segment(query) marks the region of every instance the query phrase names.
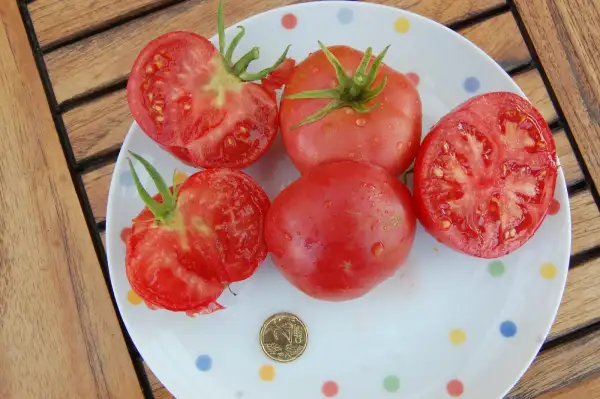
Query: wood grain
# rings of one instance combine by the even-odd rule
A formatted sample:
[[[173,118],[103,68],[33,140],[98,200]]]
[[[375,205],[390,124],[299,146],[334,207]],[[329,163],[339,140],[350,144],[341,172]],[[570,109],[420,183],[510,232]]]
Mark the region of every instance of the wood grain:
[[[562,129],[554,133],[554,138],[560,163],[568,186],[571,186],[581,182],[584,180],[584,176],[567,137],[565,131]]]
[[[586,190],[575,195],[570,198],[570,203],[572,222],[572,244],[571,253],[575,254],[598,246],[600,242],[600,213],[596,204],[589,190]]]
[[[0,150],[3,155],[0,159],[0,230],[2,234],[0,241],[0,397],[4,399],[57,398],[142,398],[141,392],[100,268],[54,125],[26,35],[16,1],[2,1],[0,6]]]
[[[191,30],[203,35],[211,36],[215,32],[216,6],[215,0],[192,0],[171,7],[167,9],[61,48],[46,55],[45,58],[56,96],[59,103],[84,95],[119,82],[125,81],[135,58],[141,49],[152,39],[166,32],[174,30]],[[477,44],[501,65],[509,69],[530,61],[530,56],[514,19],[510,13],[506,13],[461,31],[467,38]],[[294,0],[247,0],[242,3],[228,3],[226,15],[226,25],[241,20],[250,15],[281,5],[292,3]],[[503,32],[490,36],[489,32]]]
[[[517,84],[525,93],[529,100],[533,103],[543,116],[546,121],[550,124],[555,122],[558,120],[558,116],[547,90],[538,70],[536,68],[513,76],[513,78]]]
[[[515,0],[516,5],[539,56],[542,65],[547,74],[559,102],[596,187],[600,187],[600,111],[600,37],[600,2],[596,0]]]
[[[534,362],[514,389],[507,395],[505,399],[536,399],[541,397],[545,399],[552,396],[539,396],[551,391],[568,385],[586,377],[594,375],[600,371],[600,331],[596,331],[583,337],[540,353]],[[561,396],[554,396],[563,399],[573,399],[569,391],[566,387]],[[582,398],[590,399],[599,397],[591,391],[584,392]]]
[[[538,397],[538,399],[588,399],[600,397],[600,372],[596,372],[581,381],[577,381],[571,384],[544,394]]]
[[[162,384],[144,361],[144,368],[151,386],[154,397],[154,399],[174,399],[174,396],[170,394],[170,393]]]
[[[110,25],[121,19],[127,18],[148,10],[176,1],[177,0],[127,0],[123,1],[107,0],[82,1],[78,0],[38,0],[28,5],[32,21],[40,44],[42,48],[59,43],[78,35]]]

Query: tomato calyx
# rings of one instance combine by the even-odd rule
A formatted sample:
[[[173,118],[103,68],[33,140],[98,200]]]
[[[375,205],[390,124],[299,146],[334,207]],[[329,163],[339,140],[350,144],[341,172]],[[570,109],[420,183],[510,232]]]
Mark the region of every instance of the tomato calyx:
[[[368,113],[380,106],[380,102],[371,106],[367,106],[367,102],[371,100],[381,93],[387,84],[387,76],[384,76],[383,81],[375,87],[371,87],[375,80],[382,62],[390,46],[388,45],[373,61],[369,70],[367,70],[372,57],[372,48],[368,47],[354,75],[349,76],[340,62],[335,56],[320,40],[318,43],[328,60],[334,68],[336,73],[338,83],[337,87],[331,89],[311,90],[284,97],[288,99],[332,99],[328,104],[296,125],[292,129],[308,124],[312,123],[326,116],[333,111],[345,107],[349,107],[358,113]]]
[[[218,10],[218,22],[217,20],[218,29],[219,51],[222,57],[225,67],[229,73],[244,82],[258,81],[264,79],[281,65],[286,59],[291,45],[288,45],[281,56],[272,66],[255,73],[248,73],[247,68],[251,62],[259,58],[260,54],[259,47],[254,47],[244,55],[234,64],[232,60],[233,54],[237,46],[245,34],[245,28],[241,26],[236,27],[241,30],[232,40],[228,48],[226,50],[225,31],[223,5],[224,1],[221,0]]]
[[[171,218],[176,207],[177,196],[178,192],[178,186],[175,181],[176,170],[173,175],[173,193],[163,178],[153,166],[145,159],[136,153],[129,151],[132,156],[141,163],[150,176],[157,188],[162,198],[162,203],[155,200],[146,190],[142,184],[130,158],[128,158],[129,166],[132,174],[133,180],[139,195],[144,203],[154,216],[156,220],[162,223],[168,223]]]

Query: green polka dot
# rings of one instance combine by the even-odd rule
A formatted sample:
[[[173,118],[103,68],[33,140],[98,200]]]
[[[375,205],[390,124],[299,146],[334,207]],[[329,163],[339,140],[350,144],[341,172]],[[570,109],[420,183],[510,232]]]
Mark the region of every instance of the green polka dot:
[[[391,393],[398,391],[400,387],[400,382],[398,377],[393,375],[390,375],[384,379],[383,384],[384,389],[388,392],[393,392]]]
[[[505,265],[500,261],[493,261],[489,263],[488,268],[489,273],[494,277],[498,277],[502,276],[505,272]]]

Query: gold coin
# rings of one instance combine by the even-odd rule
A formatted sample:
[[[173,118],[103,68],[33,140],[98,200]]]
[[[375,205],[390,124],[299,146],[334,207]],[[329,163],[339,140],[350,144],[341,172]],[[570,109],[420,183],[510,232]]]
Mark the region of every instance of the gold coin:
[[[272,316],[265,321],[260,331],[260,343],[263,350],[268,357],[275,361],[285,363],[294,361],[302,355],[306,348],[308,341],[308,332],[306,327],[302,321],[295,315],[288,313],[279,313]]]

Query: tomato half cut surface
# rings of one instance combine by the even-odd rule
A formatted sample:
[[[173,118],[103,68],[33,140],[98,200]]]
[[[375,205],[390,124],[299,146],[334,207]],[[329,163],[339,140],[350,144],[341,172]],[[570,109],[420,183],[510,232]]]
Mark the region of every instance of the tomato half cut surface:
[[[206,313],[223,308],[215,301],[230,283],[250,277],[266,257],[267,249],[263,236],[264,218],[271,204],[266,194],[251,177],[238,170],[214,169],[198,172],[188,178],[178,189],[167,192],[164,183],[162,192],[151,201],[141,192],[142,197],[147,206],[133,221],[132,230],[127,242],[126,261],[127,277],[133,289],[147,304],[163,309],[196,313]],[[136,186],[141,185],[135,175]]]
[[[528,241],[539,227],[547,212],[554,195],[557,176],[557,163],[555,145],[550,129],[541,114],[525,99],[515,94],[506,92],[493,92],[474,97],[453,110],[436,124],[425,138],[415,164],[414,175],[414,198],[418,216],[425,229],[439,241],[458,251],[481,258],[496,258],[514,251]]]

